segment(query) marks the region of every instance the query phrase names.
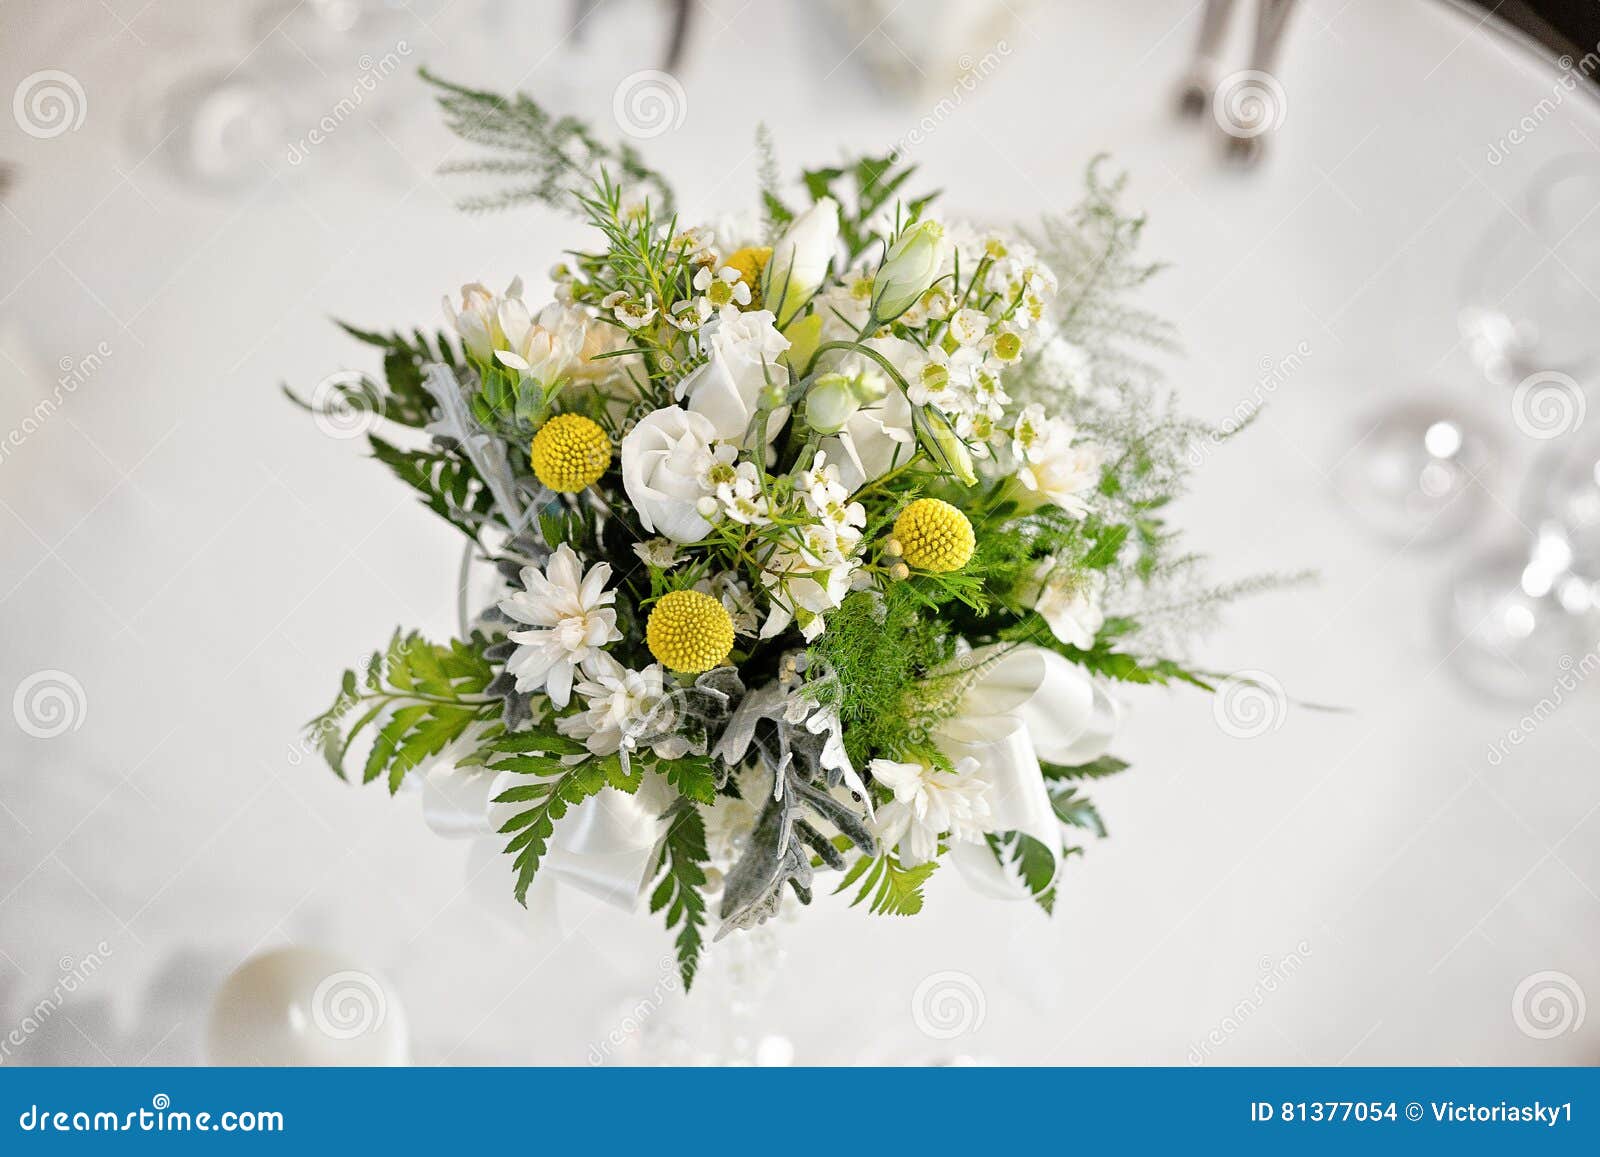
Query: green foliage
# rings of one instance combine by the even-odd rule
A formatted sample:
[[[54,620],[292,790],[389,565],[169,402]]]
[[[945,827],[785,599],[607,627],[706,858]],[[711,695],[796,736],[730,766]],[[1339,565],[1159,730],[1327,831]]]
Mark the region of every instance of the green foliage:
[[[668,781],[683,796],[700,804],[711,805],[716,801],[718,777],[709,756],[689,756],[680,759],[660,761],[658,768]]]
[[[812,643],[811,654],[834,672],[840,692],[836,706],[843,724],[845,749],[858,767],[873,757],[898,758],[912,746],[926,741],[925,733],[939,704],[926,701],[934,690],[924,677],[953,654],[953,643],[938,620],[925,615],[923,600],[910,582],[894,584],[880,594],[866,591],[850,593],[829,617],[827,630]]]
[[[1076,766],[1059,765],[1041,761],[1041,769],[1048,780],[1095,779],[1108,777],[1127,769],[1130,765],[1123,760],[1107,755],[1085,764]]]
[[[620,763],[615,756],[595,757],[580,743],[550,731],[535,730],[503,736],[491,745],[488,770],[528,776],[530,781],[502,792],[492,802],[529,805],[512,816],[499,830],[512,837],[503,851],[515,856],[513,866],[516,873],[515,898],[525,906],[527,892],[548,849],[555,824],[572,808],[609,785],[626,788],[628,782],[621,777]]]
[[[915,915],[923,909],[923,886],[938,866],[938,861],[931,860],[914,867],[904,867],[894,852],[886,850],[876,856],[859,855],[835,890],[835,895],[859,883],[860,887],[850,907],[869,901],[869,911],[875,915]]]
[[[1119,205],[1126,188],[1126,174],[1105,177],[1106,155],[1094,157],[1086,172],[1086,196],[1068,215],[1044,218],[1039,236],[1029,237],[1059,277],[1058,318],[1063,337],[1093,354],[1098,373],[1151,381],[1160,374],[1145,358],[1147,351],[1172,352],[1179,348],[1173,324],[1128,300],[1165,266],[1139,260],[1138,250],[1146,220],[1142,214],[1125,214]]]
[[[770,130],[764,123],[757,126],[756,145],[760,157],[758,170],[760,186],[760,195],[765,223],[770,232],[775,234],[793,219],[795,213],[783,203],[779,189],[780,180],[775,148]]]
[[[661,863],[650,902],[650,912],[665,912],[666,928],[679,928],[675,943],[679,970],[686,992],[692,987],[703,948],[707,905],[702,890],[707,881],[705,867],[708,861],[704,820],[697,806],[688,800],[680,800],[665,816],[666,830],[662,843]]]
[[[670,213],[672,202],[671,188],[660,174],[646,166],[636,151],[626,144],[609,145],[599,140],[583,122],[569,116],[555,117],[527,95],[519,92],[510,97],[451,84],[423,70],[421,76],[438,90],[438,101],[448,126],[458,137],[500,154],[443,166],[444,173],[473,173],[511,179],[511,183],[496,193],[470,197],[460,203],[467,210],[500,209],[536,201],[568,212],[577,208],[571,194],[591,188],[607,170],[632,187],[643,187],[656,205]]]
[[[385,776],[391,793],[397,790],[405,774],[465,735],[475,724],[491,724],[500,714],[502,699],[486,694],[496,672],[482,654],[483,638],[434,645],[415,632],[403,635],[397,631],[387,648],[371,655],[360,678],[355,670],[345,671],[335,704],[307,725],[306,736],[315,742],[336,774],[346,779],[345,761],[355,737],[370,730],[374,738],[362,772],[363,783]]]
[[[1104,823],[1091,801],[1076,788],[1057,784],[1052,784],[1050,794],[1053,810],[1059,819],[1064,823],[1093,832],[1098,838],[1105,838],[1107,834]]]
[[[304,399],[284,385],[283,392],[296,405],[311,412],[334,413],[369,412],[399,425],[420,429],[432,420],[435,405],[424,384],[426,366],[440,362],[462,372],[462,363],[449,339],[443,334],[430,335],[416,329],[411,335],[365,331],[341,322],[339,327],[357,340],[384,350],[382,383],[362,374],[336,375],[328,379],[329,397]]]
[[[867,223],[882,209],[889,205],[916,171],[914,165],[902,164],[891,154],[880,157],[859,157],[844,167],[830,167],[807,170],[802,175],[805,188],[813,202],[824,196],[832,196],[840,206],[840,237],[847,249],[847,261],[854,261],[877,239]],[[903,224],[916,220],[922,211],[938,194],[933,192],[902,202]]]
[[[399,479],[420,493],[424,505],[471,538],[477,539],[484,523],[494,515],[495,508],[493,496],[470,462],[457,452],[440,449],[404,450],[374,435],[369,435],[369,443],[376,458],[390,468]]]
[[[1064,846],[1057,855],[1039,841],[1023,833],[1013,831],[986,836],[986,842],[1001,867],[1015,873],[1034,901],[1048,914],[1052,914],[1057,895],[1060,863],[1081,849]]]

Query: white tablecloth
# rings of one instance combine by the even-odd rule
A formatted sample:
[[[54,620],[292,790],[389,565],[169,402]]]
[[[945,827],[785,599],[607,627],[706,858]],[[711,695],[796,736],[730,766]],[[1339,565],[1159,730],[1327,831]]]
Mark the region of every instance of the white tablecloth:
[[[1329,482],[1363,409],[1432,382],[1479,401],[1514,449],[1495,496],[1508,505],[1533,446],[1510,427],[1506,395],[1483,384],[1456,336],[1454,287],[1466,250],[1545,160],[1600,141],[1595,103],[1570,92],[1499,165],[1488,150],[1555,89],[1557,70],[1467,13],[1434,3],[1306,3],[1280,62],[1288,115],[1264,167],[1247,175],[1220,164],[1217,136],[1173,119],[1171,90],[1196,34],[1193,3],[1034,4],[1007,28],[1004,60],[914,151],[952,209],[1003,220],[1072,204],[1088,157],[1109,148],[1150,216],[1148,252],[1173,262],[1149,298],[1181,324],[1190,349],[1177,374],[1192,413],[1221,421],[1254,392],[1263,367],[1302,352],[1253,431],[1212,456],[1179,513],[1222,577],[1315,567],[1318,586],[1241,602],[1202,646],[1208,666],[1266,670],[1300,700],[1346,705],[1343,715],[1292,707],[1278,731],[1245,741],[1219,731],[1206,696],[1182,690],[1130,693],[1121,752],[1136,768],[1093,791],[1113,835],[1071,866],[1056,917],[980,898],[942,872],[919,919],[874,918],[831,901],[784,929],[788,961],[760,1019],[810,1062],[969,1056],[1046,1063],[1573,1063],[1600,1057],[1600,1014],[1544,1038],[1513,1005],[1526,978],[1551,971],[1600,1000],[1600,728],[1585,703],[1569,703],[1496,767],[1486,752],[1525,711],[1476,699],[1451,678],[1435,623],[1440,585],[1470,547],[1399,549],[1367,535]],[[18,166],[0,222],[1,428],[19,428],[65,366],[85,378],[0,464],[0,693],[47,669],[68,672],[84,691],[78,727],[50,740],[0,729],[0,1030],[19,1019],[88,953],[105,963],[6,1059],[195,1060],[209,985],[249,953],[288,942],[326,945],[389,976],[409,1013],[421,1062],[583,1062],[615,1016],[650,992],[671,945],[655,921],[574,903],[561,933],[504,920],[464,890],[464,848],[428,834],[414,802],[340,783],[296,748],[297,728],[331,699],[339,672],[403,624],[450,629],[453,539],[353,442],[326,437],[277,392],[369,360],[328,319],[379,327],[437,324],[439,296],[465,281],[539,277],[576,227],[543,210],[467,218],[451,207],[466,187],[432,173],[452,146],[405,74],[295,165],[284,155],[251,187],[226,196],[185,186],[134,140],[126,111],[147,87],[206,63],[261,65],[299,50],[224,6],[12,0],[0,15],[4,92],[43,68],[70,72],[87,98],[82,126],[46,140],[0,126],[0,157]],[[857,66],[869,48],[813,26],[801,5],[698,5],[682,127],[640,145],[696,212],[752,204],[757,120],[765,120],[789,169],[900,140],[940,95],[886,98]],[[522,85],[608,130],[616,82],[653,62],[665,33],[651,4],[605,5],[576,46],[544,8],[460,2],[401,15],[406,61],[488,85]],[[964,973],[985,997],[982,1025],[953,1041],[929,1040],[911,1015],[917,985],[941,971]],[[1493,503],[1473,544],[1516,530]],[[362,62],[323,67],[348,90]],[[518,10],[510,31],[481,24]]]

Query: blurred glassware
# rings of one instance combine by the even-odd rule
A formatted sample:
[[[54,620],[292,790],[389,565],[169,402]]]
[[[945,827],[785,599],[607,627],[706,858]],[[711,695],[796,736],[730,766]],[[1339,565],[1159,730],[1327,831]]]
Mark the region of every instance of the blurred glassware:
[[[231,70],[220,64],[154,83],[130,102],[128,120],[132,149],[139,161],[152,157],[183,182],[215,191],[238,191],[263,181],[283,149],[293,115],[290,102],[273,82],[255,70]]]
[[[1562,373],[1583,379],[1592,376],[1600,362],[1600,297],[1590,286],[1600,284],[1600,161],[1589,155],[1571,155],[1552,161],[1537,172],[1518,206],[1507,206],[1471,253],[1462,277],[1459,326],[1468,350],[1491,383],[1510,387],[1537,373]]]
[[[1028,6],[1026,0],[926,0],[915,5],[891,0],[828,0],[828,17],[820,23],[836,36],[830,56],[843,47],[851,64],[863,66],[877,85],[910,100],[949,98],[955,85],[968,92],[994,72],[1022,39],[1018,29]],[[833,71],[845,60],[832,59]]]
[[[1585,282],[1600,283],[1600,162],[1587,155],[1560,158],[1540,169],[1521,199],[1522,211],[1507,206],[1476,247],[1463,272],[1459,324],[1467,349],[1491,384],[1514,387],[1509,404],[1516,427],[1528,437],[1545,441],[1579,428],[1587,405],[1582,383],[1600,369],[1600,298]],[[1444,541],[1470,526],[1481,497],[1480,478],[1497,466],[1498,442],[1486,426],[1454,405],[1414,400],[1394,405],[1370,419],[1362,442],[1341,464],[1341,488],[1376,530],[1404,542]]]
[[[237,48],[196,66],[194,54],[171,54],[180,62],[169,71],[153,73],[130,103],[127,118],[136,159],[154,158],[183,182],[216,192],[238,193],[291,173],[313,153],[344,156],[351,147],[374,150],[360,165],[341,166],[341,171],[371,178],[398,149],[385,144],[397,118],[428,103],[425,87],[415,77],[412,37],[424,34],[420,18],[395,0],[270,0],[244,19],[245,30]],[[213,46],[233,38],[225,28],[208,33],[204,42]],[[414,177],[407,164],[399,167],[409,186]]]
[[[1563,595],[1573,589],[1563,569],[1564,546],[1559,538],[1538,535],[1524,545],[1499,548],[1475,559],[1452,580],[1445,603],[1444,630],[1450,664],[1466,683],[1484,694],[1519,703],[1549,692],[1563,667],[1570,667],[1573,656],[1586,648],[1580,621],[1563,602]]]
[[[323,63],[347,64],[354,51],[369,51],[391,46],[411,20],[407,5],[399,0],[270,0],[259,7],[254,23],[253,42],[264,43],[279,35],[285,37],[305,56]]]
[[[1407,545],[1430,545],[1454,538],[1476,520],[1501,453],[1498,441],[1479,417],[1439,397],[1397,404],[1379,412],[1358,428],[1358,442],[1336,467],[1336,482],[1342,494],[1369,526],[1388,539]]]
[[[1470,564],[1451,585],[1446,623],[1453,663],[1468,682],[1487,693],[1519,701],[1548,693],[1563,669],[1570,670],[1576,657],[1593,649],[1596,609],[1600,604],[1600,427],[1593,427],[1563,452],[1550,452],[1536,467],[1524,490],[1522,519],[1533,530],[1524,543],[1498,549]]]

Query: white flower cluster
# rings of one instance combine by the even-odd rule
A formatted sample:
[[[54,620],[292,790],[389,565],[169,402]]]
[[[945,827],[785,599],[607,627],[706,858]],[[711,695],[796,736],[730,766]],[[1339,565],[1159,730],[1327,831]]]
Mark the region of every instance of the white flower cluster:
[[[925,218],[904,227],[881,222],[883,244],[840,272],[839,207],[825,196],[797,218],[769,249],[749,247],[754,230],[737,222],[683,229],[669,240],[693,268],[688,296],[675,302],[615,292],[579,307],[570,269],[556,268],[557,298],[534,316],[523,302],[520,280],[499,296],[480,285],[464,286],[460,308],[446,307],[466,350],[554,393],[565,382],[606,383],[631,398],[629,367],[613,355],[644,327],[665,322],[688,335],[690,368],[671,387],[672,403],[638,416],[620,440],[621,480],[636,523],[656,538],[635,548],[641,561],[665,571],[679,565],[722,528],[746,528],[759,537],[743,539],[758,597],[734,574],[724,600],[741,625],[760,622],[759,637],[772,638],[793,625],[811,641],[852,589],[869,584],[860,556],[867,513],[857,493],[925,453],[963,481],[1011,482],[1019,502],[1052,503],[1075,518],[1087,515],[1103,464],[1100,448],[1082,438],[1068,419],[1014,404],[1005,384],[1007,370],[1029,356],[1049,357],[1071,371],[1075,387],[1090,376],[1076,349],[1054,336],[1047,312],[1058,282],[1030,245],[1016,238]],[[1064,591],[1042,580],[1018,595],[1035,601],[1063,639],[1078,643],[1098,615],[1098,590],[1088,585]],[[580,694],[614,706],[655,686],[645,673],[584,668]],[[782,436],[810,439],[791,475],[775,479],[767,469]],[[571,680],[555,663],[552,689]],[[797,405],[792,373],[807,387]]]

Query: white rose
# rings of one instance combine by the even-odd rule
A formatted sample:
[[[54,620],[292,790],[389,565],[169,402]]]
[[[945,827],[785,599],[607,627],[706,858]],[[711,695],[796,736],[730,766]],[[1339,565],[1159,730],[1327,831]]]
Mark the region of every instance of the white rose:
[[[762,300],[780,310],[779,327],[785,326],[806,304],[821,284],[836,253],[839,233],[838,208],[834,199],[825,196],[792,222],[786,232],[773,246],[773,253],[763,273]]]
[[[711,359],[677,384],[676,397],[687,402],[688,410],[711,421],[716,437],[743,445],[748,429],[760,406],[760,396],[768,385],[768,377],[780,388],[787,383],[788,371],[775,363],[778,356],[790,347],[788,341],[774,326],[774,315],[768,310],[744,312],[728,308],[708,330],[707,337]],[[767,442],[774,440],[788,418],[789,407],[775,408],[767,423]]]
[[[624,488],[645,530],[680,543],[699,541],[711,531],[711,524],[697,511],[697,501],[707,494],[699,478],[699,464],[708,457],[717,432],[708,418],[673,406],[656,410],[640,420],[621,442],[621,461]]]

